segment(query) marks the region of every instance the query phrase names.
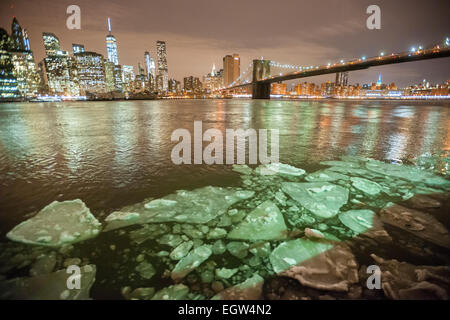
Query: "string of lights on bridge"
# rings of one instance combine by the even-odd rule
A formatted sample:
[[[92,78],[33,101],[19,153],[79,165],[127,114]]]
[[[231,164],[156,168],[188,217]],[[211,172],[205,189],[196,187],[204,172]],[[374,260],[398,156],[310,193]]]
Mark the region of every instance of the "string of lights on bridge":
[[[316,66],[303,66],[285,63],[274,61],[270,61],[269,65],[274,68],[286,69],[290,70],[284,73],[282,71],[279,76],[294,74],[301,72],[323,69],[328,69],[335,66],[340,65],[344,66],[348,64],[358,63],[363,61],[380,60],[384,58],[389,57],[398,56],[404,53],[402,53],[386,55],[385,52],[381,52],[378,56],[367,58],[365,55],[360,58],[346,61],[342,59],[338,62],[333,63],[329,61],[326,65]],[[253,66],[253,62],[251,62],[243,73],[233,82],[227,87],[222,89],[231,88],[237,86],[243,85],[251,83],[252,79],[248,78],[253,76],[252,71]],[[417,46],[412,46],[408,52],[411,54],[418,54],[422,53],[426,50],[434,49],[441,50],[440,45],[435,45],[430,48],[426,49],[421,45]],[[450,38],[447,37],[444,42],[443,47],[450,47]],[[264,77],[262,80],[273,78],[278,76],[273,75],[268,78]],[[263,60],[262,56],[260,60]]]

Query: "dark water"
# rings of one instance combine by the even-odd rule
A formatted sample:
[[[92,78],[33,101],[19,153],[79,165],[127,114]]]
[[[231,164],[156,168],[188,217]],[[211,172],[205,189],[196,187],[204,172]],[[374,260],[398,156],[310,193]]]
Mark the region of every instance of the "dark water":
[[[170,141],[171,133],[178,128],[187,128],[193,135],[193,121],[203,120],[203,129],[216,128],[223,132],[227,129],[252,128],[280,129],[280,161],[309,170],[315,169],[320,161],[335,159],[344,154],[365,156],[376,159],[409,159],[428,152],[433,153],[450,149],[450,123],[449,102],[442,102],[334,101],[263,101],[241,100],[181,100],[177,101],[148,101],[0,104],[0,231],[2,236],[30,213],[41,208],[55,200],[82,199],[95,215],[141,201],[145,198],[162,196],[179,189],[191,189],[207,185],[228,186],[236,184],[240,176],[232,171],[229,165],[173,165],[169,155],[175,143]]]

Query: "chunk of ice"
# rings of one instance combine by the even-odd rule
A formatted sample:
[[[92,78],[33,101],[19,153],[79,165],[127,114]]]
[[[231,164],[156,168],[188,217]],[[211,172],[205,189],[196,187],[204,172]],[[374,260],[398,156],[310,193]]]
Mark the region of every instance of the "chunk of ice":
[[[284,182],[282,185],[282,190],[315,215],[321,218],[330,218],[338,214],[340,207],[347,203],[349,193],[347,189],[340,186],[325,182],[300,183],[288,182]]]
[[[12,229],[6,236],[11,240],[28,244],[56,247],[78,242],[97,236],[100,230],[101,225],[82,201],[78,199],[75,200],[59,202],[55,201],[45,207],[33,217],[21,223]]]
[[[183,278],[189,273],[198,267],[203,262],[209,258],[212,253],[212,251],[209,245],[203,245],[198,247],[193,250],[186,256],[180,260],[172,271],[171,276],[173,280],[178,280]]]
[[[287,234],[287,228],[283,216],[276,205],[269,200],[261,204],[255,209],[238,225],[228,234],[228,238],[233,239],[248,240],[252,241],[259,240],[274,240],[285,239]]]

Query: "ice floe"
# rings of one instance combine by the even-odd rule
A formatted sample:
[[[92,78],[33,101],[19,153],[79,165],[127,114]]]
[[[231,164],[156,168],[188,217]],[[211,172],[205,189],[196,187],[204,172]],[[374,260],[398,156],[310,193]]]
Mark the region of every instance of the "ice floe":
[[[55,201],[45,207],[33,217],[21,223],[8,232],[7,237],[11,240],[29,244],[56,247],[78,242],[95,237],[99,234],[101,227],[100,223],[81,200],[77,199],[72,201],[65,201],[61,202]]]

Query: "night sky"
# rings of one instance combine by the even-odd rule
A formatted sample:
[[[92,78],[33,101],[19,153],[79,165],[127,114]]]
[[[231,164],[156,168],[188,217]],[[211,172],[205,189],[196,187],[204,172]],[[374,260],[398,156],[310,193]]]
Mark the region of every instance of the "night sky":
[[[50,0],[16,1],[1,0],[0,5],[0,25],[10,33],[12,17],[16,16],[22,27],[28,29],[31,45],[38,63],[44,56],[42,32],[53,32],[59,37],[63,50],[72,51],[71,43],[83,43],[87,51],[96,51],[106,56],[105,37],[107,33],[107,17],[111,17],[112,33],[118,41],[119,63],[136,66],[144,61],[144,51],[148,50],[155,59],[156,53],[156,40],[166,40],[167,46],[169,76],[181,80],[185,76],[192,75],[200,77],[209,72],[214,62],[218,70],[222,65],[222,58],[225,54],[240,53],[242,72],[253,58],[263,57],[277,61],[308,66],[349,59],[376,55],[382,51],[389,53],[408,50],[412,46],[434,44],[442,41],[446,36],[450,36],[450,0],[387,0],[383,1],[369,0],[196,0],[82,0]],[[434,60],[381,67],[349,73],[350,83],[362,83],[375,82],[380,72],[385,83],[396,82],[400,87],[426,79],[433,83],[450,79],[450,57]],[[381,30],[367,30],[366,25],[366,9],[371,3],[381,6]],[[70,30],[66,28],[66,7],[75,3],[81,7],[81,30]],[[335,77],[329,75],[306,80],[318,83]]]

